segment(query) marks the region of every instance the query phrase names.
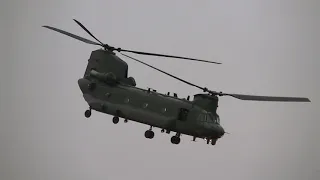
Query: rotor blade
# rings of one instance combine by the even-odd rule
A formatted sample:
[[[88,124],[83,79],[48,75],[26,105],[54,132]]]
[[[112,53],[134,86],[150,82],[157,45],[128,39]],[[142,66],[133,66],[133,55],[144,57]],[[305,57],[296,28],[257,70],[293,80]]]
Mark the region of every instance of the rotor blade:
[[[96,40],[99,42],[100,42],[100,43],[103,47],[104,44],[93,35],[84,25],[75,19],[72,19],[80,26],[91,36]]]
[[[269,101],[286,102],[311,102],[308,98],[302,97],[289,97],[265,96],[248,95],[238,94],[225,94],[223,93],[219,95],[226,95],[231,96],[235,98],[243,100],[260,101]]]
[[[137,51],[127,50],[119,48],[115,50],[119,51],[128,52],[139,54],[142,55],[148,55],[155,56],[164,57],[175,58],[188,60],[197,61],[211,63],[218,64],[222,64],[218,62],[215,62],[204,60],[197,59],[185,57],[175,56],[171,55],[159,54],[153,53],[143,52]]]
[[[130,56],[120,53],[122,55],[141,63],[154,69],[165,74],[178,80],[187,84],[198,88],[213,95],[226,96],[231,96],[235,98],[243,100],[260,101],[273,101],[292,102],[311,102],[308,98],[300,97],[286,97],[266,96],[257,96],[253,95],[233,94],[229,94],[220,92],[212,91],[206,88],[201,87],[192,83],[175,76],[159,69],[148,64]]]
[[[63,30],[58,29],[53,27],[47,26],[41,26],[52,30],[63,34],[76,39],[86,43],[94,45],[97,45],[102,46],[99,43],[95,42],[92,41],[76,35],[70,33]]]
[[[168,73],[159,69],[148,64],[137,59],[130,56],[126,55],[122,53],[119,54],[123,54],[121,55],[125,56],[136,61],[141,63],[154,69],[165,74],[174,78],[187,84],[198,88],[204,90],[206,89],[191,83],[175,76]]]

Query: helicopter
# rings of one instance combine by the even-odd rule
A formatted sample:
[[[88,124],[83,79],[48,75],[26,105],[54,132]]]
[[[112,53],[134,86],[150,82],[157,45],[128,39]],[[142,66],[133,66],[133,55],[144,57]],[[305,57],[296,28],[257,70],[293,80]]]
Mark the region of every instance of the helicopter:
[[[144,55],[173,58],[195,61],[206,63],[220,64],[222,63],[198,59],[185,57],[161,54],[130,50],[114,47],[103,43],[99,40],[81,23],[75,19],[72,19],[96,41],[96,42],[90,40],[50,26],[41,26],[43,27],[63,34],[89,44],[100,46],[103,48],[92,51],[85,71],[83,77],[78,79],[78,85],[82,93],[84,99],[89,107],[84,113],[85,117],[89,118],[93,110],[113,116],[112,121],[116,125],[122,117],[126,123],[128,120],[151,126],[145,132],[144,136],[149,139],[153,139],[155,135],[153,128],[160,128],[162,133],[176,132],[171,138],[171,144],[180,144],[181,135],[187,135],[193,137],[192,142],[199,138],[204,139],[208,144],[215,145],[218,139],[222,138],[226,132],[220,123],[220,117],[217,113],[218,103],[220,96],[228,96],[243,100],[254,101],[311,102],[308,98],[302,97],[259,96],[255,95],[233,94],[214,91],[197,85],[173,75],[121,52],[126,52]],[[128,64],[118,56],[115,52],[167,75],[189,85],[198,88],[204,92],[193,95],[193,100],[190,100],[190,95],[186,98],[179,98],[176,93],[160,93],[151,88],[145,89],[137,87],[136,80],[132,77],[128,77]]]

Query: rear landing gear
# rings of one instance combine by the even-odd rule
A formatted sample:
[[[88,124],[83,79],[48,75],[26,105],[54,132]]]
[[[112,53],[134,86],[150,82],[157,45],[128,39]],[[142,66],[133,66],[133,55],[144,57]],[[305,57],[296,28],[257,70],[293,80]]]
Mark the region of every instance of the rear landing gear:
[[[86,118],[89,118],[91,115],[91,107],[90,109],[86,110],[84,114]]]
[[[119,117],[115,116],[114,116],[112,121],[113,121],[114,124],[117,124],[119,121]]]

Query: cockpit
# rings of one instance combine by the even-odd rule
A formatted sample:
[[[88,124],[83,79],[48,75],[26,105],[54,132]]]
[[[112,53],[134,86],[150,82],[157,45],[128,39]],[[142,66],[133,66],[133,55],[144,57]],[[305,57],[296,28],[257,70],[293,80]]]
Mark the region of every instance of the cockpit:
[[[201,111],[203,112],[199,115],[198,120],[204,122],[212,124],[220,124],[220,119],[218,114],[213,115],[211,112],[205,111]]]
[[[216,119],[216,123],[219,124],[220,124],[220,118],[218,114],[216,114],[215,119]]]

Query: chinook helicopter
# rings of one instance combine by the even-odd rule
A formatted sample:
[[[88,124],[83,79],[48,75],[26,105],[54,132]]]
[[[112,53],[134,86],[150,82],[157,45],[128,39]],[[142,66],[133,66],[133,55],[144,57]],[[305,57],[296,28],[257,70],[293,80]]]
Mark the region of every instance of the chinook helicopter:
[[[75,19],[73,20],[92,37],[98,42],[95,42],[56,28],[49,26],[42,26],[49,29],[66,35],[89,44],[101,46],[103,48],[92,51],[84,74],[82,78],[78,79],[78,84],[83,96],[89,107],[84,114],[88,119],[91,115],[92,110],[114,116],[112,121],[115,125],[119,122],[119,118],[123,118],[125,123],[130,120],[151,126],[144,134],[146,138],[150,139],[154,138],[154,134],[153,127],[160,128],[162,133],[176,132],[171,138],[171,144],[180,144],[180,137],[182,134],[192,136],[194,141],[198,138],[206,139],[207,144],[215,145],[218,139],[222,137],[226,132],[220,124],[220,118],[216,111],[218,106],[218,96],[230,96],[241,100],[262,101],[302,102],[311,102],[308,98],[300,97],[285,97],[261,96],[238,94],[232,94],[214,91],[204,87],[199,86],[168,73],[121,52],[128,52],[143,55],[147,55],[182,59],[217,64],[221,63],[185,57],[160,54],[129,50],[114,47],[103,43],[99,40],[81,23]],[[180,81],[200,89],[204,92],[195,95],[192,101],[189,96],[186,98],[179,98],[176,93],[170,94],[171,93],[163,94],[151,89],[143,89],[136,86],[136,80],[132,77],[128,77],[128,67],[127,63],[117,56],[115,51],[122,55],[156,70]]]

